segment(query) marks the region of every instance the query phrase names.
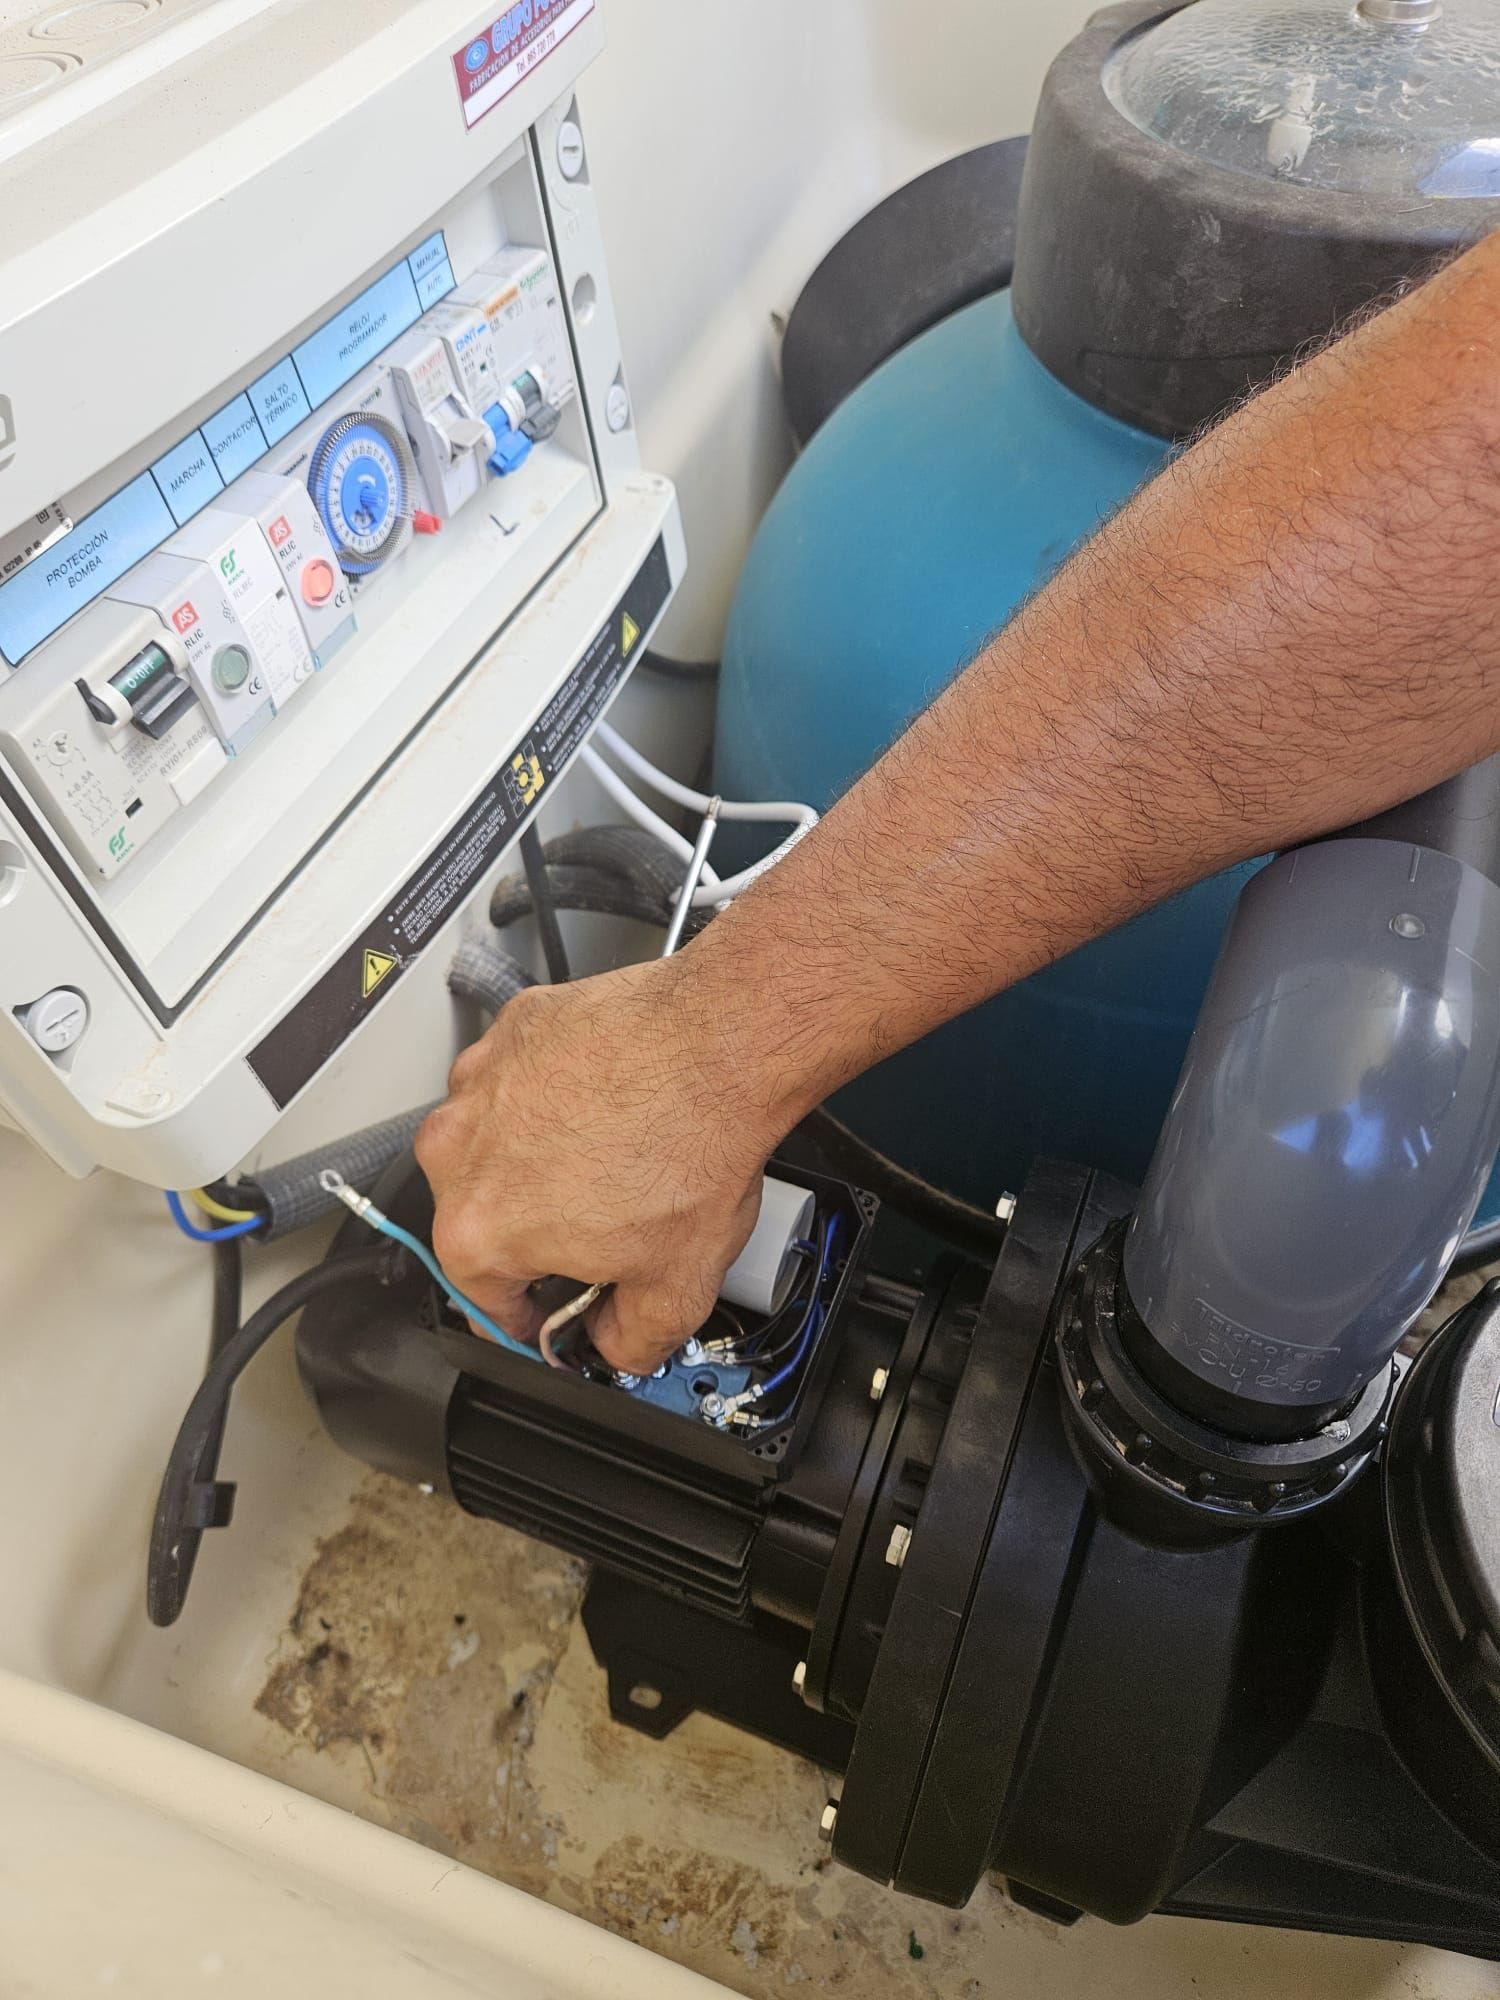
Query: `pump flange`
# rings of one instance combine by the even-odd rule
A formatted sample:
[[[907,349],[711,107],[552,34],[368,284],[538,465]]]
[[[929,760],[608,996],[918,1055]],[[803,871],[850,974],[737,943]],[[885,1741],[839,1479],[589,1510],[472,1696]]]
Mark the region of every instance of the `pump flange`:
[[[1133,1358],[1121,1324],[1135,1313],[1125,1288],[1122,1261],[1126,1224],[1113,1226],[1079,1263],[1068,1306],[1059,1317],[1057,1340],[1064,1407],[1088,1468],[1117,1506],[1142,1514],[1154,1532],[1172,1532],[1172,1523],[1189,1538],[1240,1531],[1271,1521],[1295,1518],[1335,1498],[1361,1476],[1384,1435],[1400,1364],[1388,1364],[1367,1384],[1351,1407],[1305,1438],[1264,1442],[1235,1436],[1185,1416],[1157,1391]]]

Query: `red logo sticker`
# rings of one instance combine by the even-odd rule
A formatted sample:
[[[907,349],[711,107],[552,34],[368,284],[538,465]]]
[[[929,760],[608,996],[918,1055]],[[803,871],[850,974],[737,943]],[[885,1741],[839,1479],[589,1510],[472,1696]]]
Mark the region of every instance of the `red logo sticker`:
[[[172,623],[178,634],[185,634],[199,622],[196,610],[191,601],[186,601],[172,613]]]
[[[290,523],[285,516],[281,516],[271,523],[268,532],[273,547],[278,548],[291,536],[292,531]]]
[[[451,55],[466,126],[471,128],[527,77],[594,10],[595,0],[515,0],[494,20],[487,33],[466,42]]]

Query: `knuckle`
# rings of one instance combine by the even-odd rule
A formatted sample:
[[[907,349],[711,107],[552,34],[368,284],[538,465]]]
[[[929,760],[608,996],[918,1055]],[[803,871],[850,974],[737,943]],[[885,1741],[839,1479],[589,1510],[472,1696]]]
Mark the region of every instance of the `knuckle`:
[[[617,1295],[616,1321],[621,1339],[636,1351],[648,1351],[658,1357],[681,1344],[706,1319],[707,1311],[697,1312],[693,1295],[681,1289],[656,1287]]]
[[[451,1132],[447,1106],[441,1106],[424,1119],[414,1135],[413,1148],[418,1164],[429,1178],[440,1169],[450,1144]]]
[[[522,989],[508,1001],[491,1034],[501,1030],[508,1041],[523,1038],[532,1030],[538,1017],[550,1012],[547,989],[533,986]]]
[[[435,1215],[432,1235],[434,1252],[443,1268],[452,1276],[483,1273],[491,1261],[491,1234],[481,1210],[469,1201],[450,1201],[440,1204]]]
[[[469,1081],[482,1069],[485,1059],[483,1042],[469,1044],[461,1051],[451,1065],[448,1078],[448,1086],[450,1094],[461,1092]]]

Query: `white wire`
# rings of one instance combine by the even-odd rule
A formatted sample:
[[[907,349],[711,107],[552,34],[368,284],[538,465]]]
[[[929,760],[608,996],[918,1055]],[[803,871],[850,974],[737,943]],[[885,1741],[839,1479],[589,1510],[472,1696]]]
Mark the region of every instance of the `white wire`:
[[[816,825],[818,816],[812,807],[788,802],[734,806],[721,803],[721,816],[774,821],[796,820],[791,833],[769,855],[722,882],[706,864],[702,882],[692,897],[692,908],[716,908],[734,899],[783,858]],[[588,743],[580,751],[580,760],[627,815],[686,863],[692,860],[693,845],[650,807]],[[660,779],[662,794],[691,809],[707,810],[710,800],[660,773],[602,722],[595,733],[606,738],[624,763],[654,774],[645,781],[655,784]]]
[[[610,724],[601,722],[594,733],[617,760],[660,795],[701,815],[707,812],[710,802],[708,797],[684,785],[660,770],[631,745]],[[810,826],[817,823],[818,813],[810,805],[791,801],[741,802],[720,801],[720,819],[749,822],[794,823]]]
[[[742,871],[716,884],[709,884],[699,888],[692,897],[692,907],[714,907],[738,897],[760,877],[778,864],[812,829],[814,822],[803,822],[796,825],[790,834],[773,851]]]
[[[685,862],[692,861],[693,849],[691,843],[650,808],[613,769],[588,744],[579,751],[580,759],[605,790],[635,823],[657,838],[666,848]],[[719,888],[717,876],[705,866],[705,887]]]

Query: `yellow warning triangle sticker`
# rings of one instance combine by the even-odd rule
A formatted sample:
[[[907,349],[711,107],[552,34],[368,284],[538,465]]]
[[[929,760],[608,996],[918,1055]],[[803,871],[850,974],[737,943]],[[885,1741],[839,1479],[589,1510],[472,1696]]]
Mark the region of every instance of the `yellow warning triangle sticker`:
[[[399,961],[394,956],[367,948],[363,956],[362,997],[368,997],[396,967]]]
[[[627,657],[640,637],[640,628],[627,611],[622,616],[622,656]]]

